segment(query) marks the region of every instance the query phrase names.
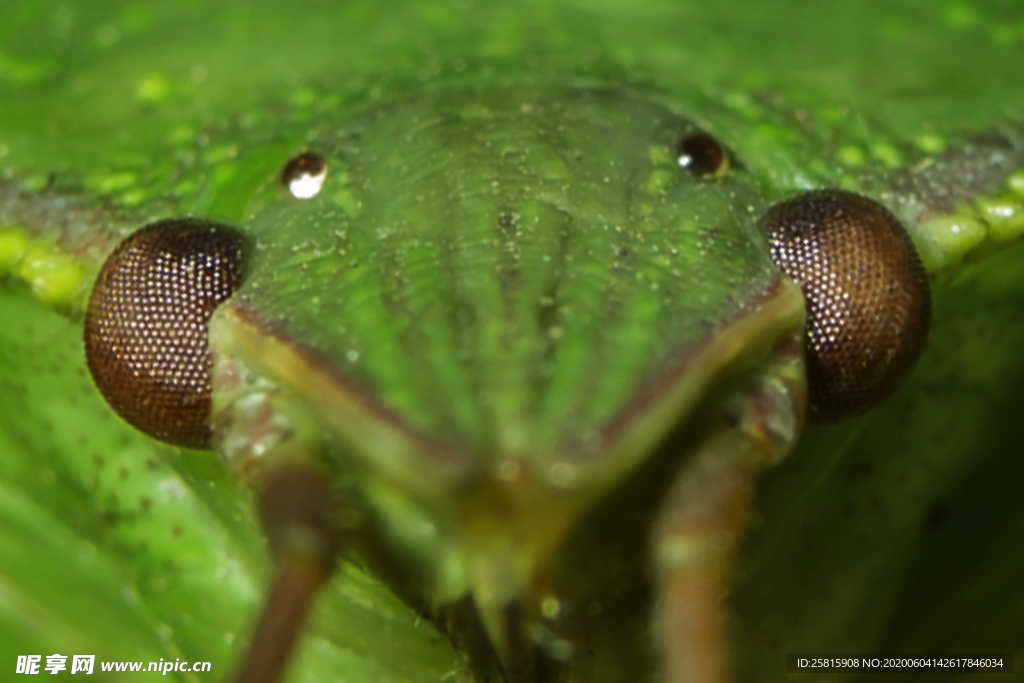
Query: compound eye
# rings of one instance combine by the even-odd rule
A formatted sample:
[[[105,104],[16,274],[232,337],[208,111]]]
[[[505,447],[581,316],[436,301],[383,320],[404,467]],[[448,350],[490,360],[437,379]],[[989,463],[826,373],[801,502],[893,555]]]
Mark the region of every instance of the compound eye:
[[[213,311],[240,285],[244,251],[243,237],[229,227],[197,219],[174,219],[152,223],[122,241],[102,267],[91,294],[85,321],[85,346],[88,365],[97,386],[113,409],[132,425],[154,437],[176,445],[194,448],[208,448],[210,436],[211,361],[208,344],[208,324]]]
[[[835,419],[863,411],[895,389],[922,351],[930,323],[930,292],[924,267],[907,233],[894,215],[872,199],[840,190],[813,191],[773,206],[761,219],[775,263],[801,286],[807,303],[806,354],[811,416],[822,420]]]

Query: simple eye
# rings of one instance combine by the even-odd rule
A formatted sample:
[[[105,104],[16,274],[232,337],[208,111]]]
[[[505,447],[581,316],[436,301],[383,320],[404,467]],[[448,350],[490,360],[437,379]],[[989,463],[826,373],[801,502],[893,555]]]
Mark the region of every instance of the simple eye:
[[[724,146],[713,137],[702,132],[687,135],[681,138],[676,146],[676,155],[679,166],[688,170],[698,177],[717,177],[725,174],[729,168],[729,155]]]
[[[105,263],[94,286],[85,318],[85,346],[88,365],[96,383],[111,406],[129,423],[156,438],[181,446],[200,448],[208,447],[211,382],[211,364],[208,345],[208,323],[215,308],[232,294],[240,283],[244,251],[243,237],[227,226],[195,219],[175,219],[152,223],[122,241]]]
[[[289,160],[283,169],[281,175],[281,182],[290,193],[297,199],[309,199],[319,194],[327,174],[327,164],[323,157],[313,152],[304,152]]]
[[[812,417],[825,420],[843,417],[863,410],[892,391],[922,351],[930,323],[930,293],[925,271],[907,233],[894,215],[873,200],[845,191],[823,189],[774,205],[760,220],[768,236],[773,260],[787,275],[799,283],[806,299],[808,315],[805,331],[808,379]]]

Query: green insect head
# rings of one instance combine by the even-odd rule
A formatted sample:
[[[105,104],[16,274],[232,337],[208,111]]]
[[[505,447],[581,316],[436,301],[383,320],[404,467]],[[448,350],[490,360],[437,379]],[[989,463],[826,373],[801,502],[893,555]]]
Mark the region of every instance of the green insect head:
[[[922,347],[930,318],[927,282],[913,246],[892,214],[875,201],[837,190],[809,193],[771,207],[740,155],[651,94],[622,87],[451,84],[422,87],[395,99],[319,122],[283,153],[276,171],[252,183],[245,218],[232,227],[198,218],[161,220],[131,236],[112,254],[95,285],[85,327],[90,366],[107,399],[129,422],[164,441],[221,451],[259,491],[260,510],[279,572],[239,680],[274,680],[306,607],[333,569],[338,554],[370,564],[416,604],[447,616],[458,639],[485,632],[491,644],[467,646],[510,678],[534,680],[543,667],[583,661],[605,634],[583,608],[597,579],[615,573],[621,596],[642,583],[655,595],[661,669],[667,680],[721,681],[726,667],[718,596],[746,519],[755,473],[783,457],[799,434],[809,404],[814,417],[833,418],[863,409],[895,386]],[[603,524],[622,494],[643,500],[649,516]],[[627,617],[621,628],[643,630]]]

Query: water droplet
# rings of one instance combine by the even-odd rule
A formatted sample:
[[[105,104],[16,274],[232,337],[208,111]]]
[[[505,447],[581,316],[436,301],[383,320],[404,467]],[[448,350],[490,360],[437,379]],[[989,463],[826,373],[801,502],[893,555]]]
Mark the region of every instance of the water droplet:
[[[308,199],[314,197],[320,192],[327,174],[327,162],[319,155],[312,152],[304,152],[291,159],[285,166],[281,175],[282,183],[295,198],[302,199]]]

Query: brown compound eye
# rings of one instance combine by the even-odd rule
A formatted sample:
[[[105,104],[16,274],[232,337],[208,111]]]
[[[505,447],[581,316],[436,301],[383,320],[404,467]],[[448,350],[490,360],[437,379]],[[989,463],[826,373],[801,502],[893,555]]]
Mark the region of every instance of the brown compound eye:
[[[769,239],[772,258],[785,273],[800,284],[807,303],[806,344],[808,382],[812,417],[824,420],[834,419],[860,412],[893,391],[922,351],[930,323],[930,297],[927,276],[910,238],[895,216],[881,205],[865,197],[840,190],[813,191],[773,206],[760,220]]]
[[[128,422],[151,436],[181,446],[206,449],[210,439],[211,360],[208,345],[208,323],[215,308],[232,294],[240,283],[244,251],[243,239],[237,232],[223,225],[195,219],[176,219],[155,222],[126,238],[107,259],[94,285],[85,320],[85,346],[88,365],[96,383],[111,406]]]

